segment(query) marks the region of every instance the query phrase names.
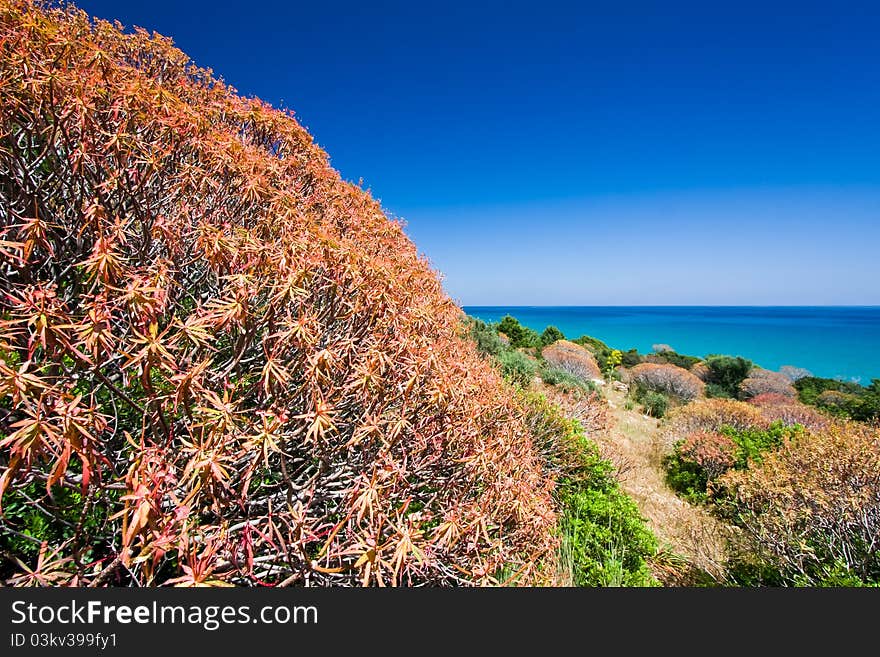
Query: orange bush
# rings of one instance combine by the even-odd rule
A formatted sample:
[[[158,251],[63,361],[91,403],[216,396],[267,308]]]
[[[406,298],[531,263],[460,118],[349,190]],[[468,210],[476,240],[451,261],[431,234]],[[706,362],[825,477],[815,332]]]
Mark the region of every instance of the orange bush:
[[[773,406],[783,404],[790,404],[793,400],[787,395],[771,392],[759,394],[747,400],[748,404],[761,408],[759,407]]]
[[[541,559],[554,549],[551,489],[517,403],[495,373],[459,334],[461,312],[444,294],[437,277],[401,230],[369,195],[340,179],[321,150],[291,115],[239,95],[173,47],[167,38],[96,21],[74,9],[44,10],[28,1],[1,0],[0,5],[0,165],[2,169],[0,235],[4,264],[0,284],[2,426],[0,430],[0,499],[41,515],[50,529],[63,511],[75,513],[70,532],[56,532],[30,576],[1,555],[0,572],[9,582],[106,585],[299,584],[466,584],[490,582],[503,565],[528,583]],[[21,529],[9,514],[0,523],[0,537]],[[63,492],[78,503],[66,510],[57,505]]]
[[[880,433],[879,429],[853,423],[813,432],[799,440],[786,442],[779,450],[768,454],[761,463],[744,470],[729,472],[715,482],[715,498],[720,508],[741,527],[752,554],[757,554],[778,570],[786,582],[804,585],[838,582],[837,577],[854,577],[863,582],[880,582],[880,477]]]
[[[677,441],[683,439],[693,432],[718,432],[724,425],[739,430],[754,428],[767,428],[770,422],[764,417],[759,409],[744,402],[717,398],[710,398],[696,401],[674,409],[668,414],[664,434],[667,451]]]
[[[584,380],[598,379],[601,375],[598,364],[594,356],[585,347],[566,340],[559,340],[541,350],[543,357],[551,366],[565,371]]]

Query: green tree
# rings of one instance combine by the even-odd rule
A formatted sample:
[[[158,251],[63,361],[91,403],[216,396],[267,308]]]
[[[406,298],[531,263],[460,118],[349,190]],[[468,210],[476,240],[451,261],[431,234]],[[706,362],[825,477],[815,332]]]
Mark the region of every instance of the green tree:
[[[541,342],[544,347],[559,340],[565,339],[564,335],[556,326],[551,325],[546,327],[541,336]]]
[[[510,340],[510,345],[515,348],[520,347],[533,347],[540,346],[541,342],[540,337],[535,331],[526,327],[522,326],[518,320],[510,315],[506,315],[497,326],[498,331],[505,334]]]
[[[707,383],[715,385],[732,397],[736,397],[741,383],[748,375],[754,364],[749,360],[738,356],[734,357],[723,355],[713,355],[708,357],[705,362],[710,371]]]

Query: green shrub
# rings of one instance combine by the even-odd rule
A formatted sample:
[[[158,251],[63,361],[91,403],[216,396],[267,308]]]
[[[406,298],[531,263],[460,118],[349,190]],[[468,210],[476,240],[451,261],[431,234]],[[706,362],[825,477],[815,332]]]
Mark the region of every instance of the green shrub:
[[[665,456],[662,461],[666,474],[666,481],[670,488],[680,495],[681,497],[694,504],[699,504],[705,502],[707,497],[708,476],[706,470],[699,464],[681,454],[680,449],[681,441],[676,446],[674,452]]]
[[[775,421],[766,428],[756,428],[736,429],[730,426],[722,426],[718,432],[706,431],[696,431],[676,443],[672,453],[666,456],[663,460],[668,485],[686,499],[696,503],[706,501],[709,483],[730,469],[744,470],[752,465],[761,463],[766,453],[781,448],[786,441],[803,435],[804,429],[801,425],[786,426],[780,421]]]
[[[870,422],[880,417],[880,379],[874,379],[869,387],[863,387],[857,383],[817,377],[804,377],[794,382],[794,386],[798,393],[798,398],[801,402],[817,406],[839,416],[848,417],[856,420]]]
[[[558,387],[564,392],[580,391],[587,392],[596,392],[597,386],[591,381],[586,381],[562,369],[553,367],[546,367],[541,369],[539,373],[543,382],[549,385],[553,385]]]
[[[636,349],[631,349],[622,353],[622,360],[621,362],[622,366],[629,368],[633,367],[644,361]]]
[[[707,383],[716,385],[730,397],[736,397],[741,383],[746,378],[753,367],[753,363],[749,360],[738,356],[734,357],[721,355],[712,355],[707,358],[705,363],[709,370]]]
[[[533,330],[521,325],[519,321],[510,315],[506,315],[496,327],[498,331],[507,335],[510,340],[510,345],[515,348],[524,347],[541,347],[541,341],[540,336]]]
[[[599,339],[584,335],[571,341],[588,349],[595,357],[600,370],[604,372],[608,368],[609,360],[614,350],[613,350],[605,343]]]
[[[827,391],[831,391],[859,396],[864,390],[858,383],[825,378],[808,376],[799,379],[792,384],[798,392],[798,398],[801,402],[812,405],[816,405],[821,394]]]
[[[565,580],[576,586],[657,586],[646,562],[656,554],[657,543],[633,500],[620,489],[613,464],[601,457],[597,445],[587,437],[581,424],[565,415],[560,409],[538,393],[524,391],[523,397],[528,414],[527,421],[537,448],[547,456],[548,467],[557,477],[556,498],[559,505],[560,564],[565,570]]]
[[[475,343],[478,349],[481,353],[493,356],[498,356],[506,347],[495,329],[481,320],[474,318],[468,318],[467,323],[469,336]]]
[[[803,434],[804,429],[801,425],[785,426],[782,421],[777,420],[770,424],[769,428],[763,429],[756,428],[739,430],[729,427],[722,427],[721,433],[729,437],[735,444],[737,448],[735,454],[735,468],[742,469],[748,467],[749,463],[760,463],[763,459],[763,455],[768,451],[777,449],[783,445],[785,441],[795,438]]]
[[[655,418],[660,418],[664,417],[669,408],[669,398],[665,395],[659,392],[653,391],[644,391],[639,396],[639,400],[642,404],[644,413]]]
[[[702,361],[702,359],[696,357],[685,355],[672,351],[661,351],[651,356],[651,362],[663,362],[675,365],[685,369],[689,369],[695,364]]]
[[[726,389],[719,385],[714,383],[708,383],[705,388],[704,391],[707,398],[713,398],[732,399],[734,398]]]
[[[497,357],[502,374],[508,381],[523,388],[527,388],[531,383],[537,368],[535,361],[519,351],[509,350],[500,353]]]
[[[540,340],[542,346],[546,346],[560,340],[564,340],[566,336],[556,327],[551,325],[546,327],[541,336]]]
[[[563,497],[563,512],[561,523],[563,542],[571,554],[574,584],[578,586],[649,586],[656,585],[645,560],[656,553],[656,540],[645,524],[634,501],[622,492],[610,474],[604,474],[605,485],[568,493]]]

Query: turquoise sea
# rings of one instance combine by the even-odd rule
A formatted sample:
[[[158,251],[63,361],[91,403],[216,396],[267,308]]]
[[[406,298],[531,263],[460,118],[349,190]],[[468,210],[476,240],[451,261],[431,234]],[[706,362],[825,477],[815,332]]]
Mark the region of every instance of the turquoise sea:
[[[572,306],[509,307],[465,306],[464,312],[487,322],[498,322],[506,313],[516,317],[522,324],[539,332],[549,325],[555,325],[569,338],[589,335],[600,339],[612,347],[624,350],[636,348],[643,353],[651,351],[654,344],[668,344],[680,353],[701,356],[716,353],[745,356],[767,369],[777,369],[783,365],[794,365],[808,369],[816,376],[854,380],[866,385],[873,378],[880,378],[880,306],[856,307],[579,307]]]

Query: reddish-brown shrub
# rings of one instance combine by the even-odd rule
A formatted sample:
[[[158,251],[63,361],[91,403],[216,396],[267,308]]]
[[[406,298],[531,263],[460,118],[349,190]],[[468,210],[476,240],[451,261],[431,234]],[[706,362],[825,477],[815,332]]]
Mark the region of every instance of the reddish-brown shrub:
[[[713,431],[696,431],[689,434],[678,448],[678,453],[682,460],[696,464],[702,468],[708,480],[713,480],[735,465],[737,445],[727,436]]]
[[[566,340],[558,340],[542,350],[543,357],[551,366],[565,371],[584,380],[600,379],[600,369],[594,356],[585,347]]]
[[[747,400],[748,404],[758,407],[773,406],[783,404],[791,404],[793,400],[787,395],[770,392],[768,393],[762,393]]]
[[[685,401],[690,401],[702,396],[705,384],[689,371],[680,367],[668,364],[643,363],[632,368],[631,373],[632,382],[641,388],[671,395]]]
[[[779,395],[783,395],[792,399],[797,398],[797,391],[792,385],[790,379],[780,373],[758,368],[751,371],[748,377],[741,382],[739,389],[741,399],[749,399],[758,395],[770,393]]]
[[[853,423],[813,432],[800,439],[786,442],[779,450],[768,453],[760,464],[753,464],[749,469],[729,472],[716,481],[715,498],[720,508],[742,528],[752,554],[758,554],[775,567],[790,582],[805,584],[825,583],[827,577],[845,574],[867,582],[880,582],[880,434],[879,429]]]
[[[319,147],[291,115],[244,97],[193,64],[165,38],[140,30],[130,35],[73,9],[44,10],[25,0],[0,2],[0,246],[4,259],[0,283],[2,434],[0,449],[0,501],[42,516],[51,558],[27,559],[28,575],[0,551],[0,575],[15,583],[118,585],[491,583],[503,565],[527,583],[543,557],[554,550],[551,490],[518,404],[500,378],[459,334],[461,315],[413,244],[368,194],[340,179]],[[73,521],[56,530],[63,490],[78,500]],[[9,512],[0,522],[0,542],[23,529]]]

